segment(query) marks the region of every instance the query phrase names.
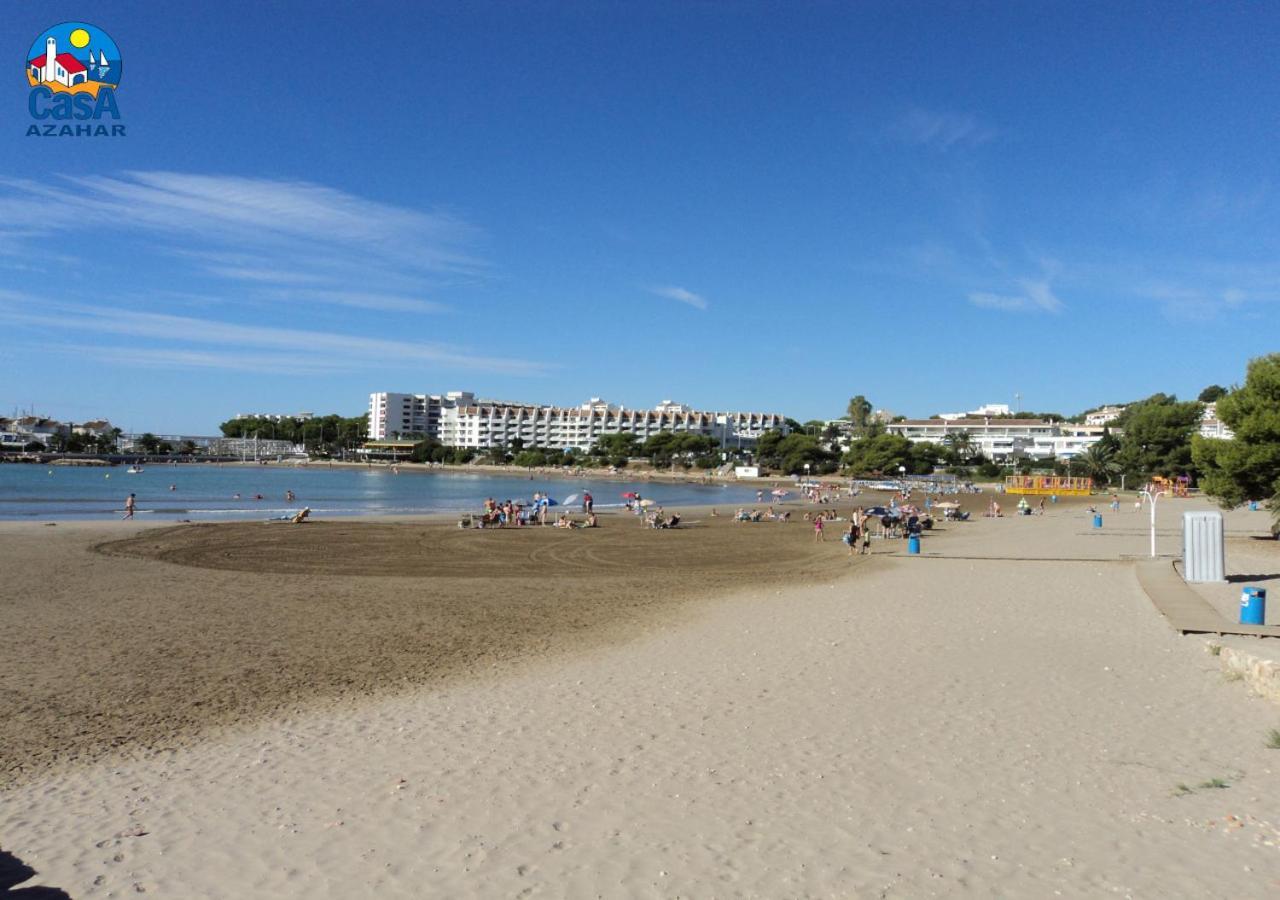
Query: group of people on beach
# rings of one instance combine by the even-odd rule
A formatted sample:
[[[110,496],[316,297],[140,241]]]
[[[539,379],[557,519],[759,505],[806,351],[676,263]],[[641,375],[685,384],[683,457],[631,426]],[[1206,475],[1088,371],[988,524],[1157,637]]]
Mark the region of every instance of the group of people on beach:
[[[850,517],[849,525],[841,537],[842,542],[847,546],[849,556],[860,555],[870,555],[870,532],[867,526],[868,516],[862,507],[856,507]],[[817,540],[825,540],[821,534],[821,524],[819,520],[815,525],[819,535]]]
[[[583,521],[577,521],[563,509],[553,521],[549,521],[551,497],[536,491],[530,506],[508,499],[500,503],[491,497],[485,499],[483,513],[477,517],[466,516],[459,523],[460,527],[489,528],[522,527],[535,525],[565,528],[598,528],[598,520],[591,495],[585,493],[582,507],[584,514]]]

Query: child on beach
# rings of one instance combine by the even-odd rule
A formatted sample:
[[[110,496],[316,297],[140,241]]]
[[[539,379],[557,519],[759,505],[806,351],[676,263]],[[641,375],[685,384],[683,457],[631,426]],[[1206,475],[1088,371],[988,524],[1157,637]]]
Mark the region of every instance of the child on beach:
[[[825,542],[824,527],[824,519],[820,516],[813,519],[816,542]]]
[[[848,548],[849,557],[855,555],[856,546],[859,538],[858,530],[858,526],[855,522],[851,520],[848,528],[842,537],[842,540]]]

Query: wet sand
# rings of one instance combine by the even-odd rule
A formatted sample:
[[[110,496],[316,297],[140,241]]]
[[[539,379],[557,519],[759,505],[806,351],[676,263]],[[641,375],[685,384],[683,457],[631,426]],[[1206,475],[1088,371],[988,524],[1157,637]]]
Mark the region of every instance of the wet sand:
[[[315,521],[301,526],[259,522],[146,528],[123,522],[41,526],[0,524],[0,559],[10,574],[0,614],[0,784],[28,777],[52,765],[91,760],[121,747],[145,753],[178,746],[220,727],[247,723],[311,705],[507,671],[519,662],[620,642],[679,621],[689,603],[714,598],[746,585],[808,583],[850,570],[834,529],[825,546],[815,545],[807,523],[738,525],[702,510],[678,530],[654,531],[625,514],[604,515],[599,529],[544,528],[461,530],[445,522]]]

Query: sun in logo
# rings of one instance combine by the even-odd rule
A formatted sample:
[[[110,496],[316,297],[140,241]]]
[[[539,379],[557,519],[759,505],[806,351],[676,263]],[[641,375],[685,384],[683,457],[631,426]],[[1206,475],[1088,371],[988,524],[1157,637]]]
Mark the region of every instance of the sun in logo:
[[[65,22],[50,28],[36,38],[27,56],[25,67],[28,84],[33,87],[42,85],[55,93],[89,93],[96,97],[103,88],[118,89],[122,66],[121,54],[117,45],[102,29],[87,23]]]

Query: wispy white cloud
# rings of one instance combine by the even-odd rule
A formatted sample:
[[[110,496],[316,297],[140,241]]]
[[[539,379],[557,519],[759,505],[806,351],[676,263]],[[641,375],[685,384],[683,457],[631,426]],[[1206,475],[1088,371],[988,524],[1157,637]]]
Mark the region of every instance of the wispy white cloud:
[[[975,116],[968,113],[930,110],[913,106],[887,128],[889,135],[895,139],[910,144],[929,147],[945,151],[960,147],[975,147],[988,142],[996,136],[996,131],[983,123]]]
[[[69,343],[63,344],[54,343],[43,345],[46,352],[71,354],[105,363],[130,367],[160,369],[199,369],[297,376],[302,375],[326,375],[351,371],[352,367],[342,362],[301,355],[288,356],[265,354],[253,354],[229,351],[211,351],[80,344]]]
[[[655,286],[648,289],[655,295],[680,302],[701,310],[707,310],[709,303],[703,296],[680,286]]]
[[[441,308],[429,302],[405,303],[402,299],[424,293],[434,281],[485,278],[490,266],[470,250],[481,236],[478,228],[447,212],[419,210],[371,200],[310,182],[150,171],[115,176],[66,176],[46,181],[0,177],[0,248],[29,248],[42,238],[103,230],[146,237],[150,251],[188,261],[195,274],[236,282],[249,291],[265,288],[313,288],[312,300],[404,312],[435,312]],[[381,292],[399,298],[380,305],[367,299]],[[367,297],[362,304],[346,302],[358,293]],[[277,291],[263,298],[286,299]]]
[[[426,313],[443,313],[451,310],[448,305],[393,293],[385,293],[366,291],[352,291],[298,289],[279,293],[280,298],[305,303],[321,303],[363,309],[393,312]]]
[[[245,348],[258,348],[263,352],[252,356],[257,359],[272,353],[286,371],[288,361],[321,361],[332,370],[378,369],[395,363],[439,366],[455,370],[482,370],[517,375],[541,375],[553,367],[548,364],[503,356],[497,358],[470,348],[438,343],[394,340],[339,333],[248,325],[195,317],[140,312],[116,308],[97,308],[77,304],[35,303],[10,291],[0,293],[0,324],[50,329],[61,338],[69,331],[89,332],[95,335],[118,335],[163,342],[159,347],[140,346],[139,362],[211,367],[218,356],[232,362],[245,359]],[[220,346],[218,351],[191,350],[184,344]],[[117,362],[129,362],[128,354],[113,358]]]
[[[987,292],[971,292],[968,296],[969,302],[976,307],[1011,312],[1037,312],[1060,313],[1064,306],[1053,290],[1049,280],[1018,279],[1017,285],[1022,290],[1013,294],[1002,294]]]
[[[472,270],[482,264],[458,248],[461,242],[475,236],[477,229],[446,213],[417,211],[365,199],[315,183],[153,171],[128,173],[120,177],[66,176],[50,183],[4,177],[0,183],[11,192],[0,200],[0,212],[26,213],[8,220],[30,225],[35,220],[47,228],[107,226],[157,231],[165,235],[192,235],[241,245],[302,240],[312,245],[358,249],[380,258],[396,259],[423,270]]]

